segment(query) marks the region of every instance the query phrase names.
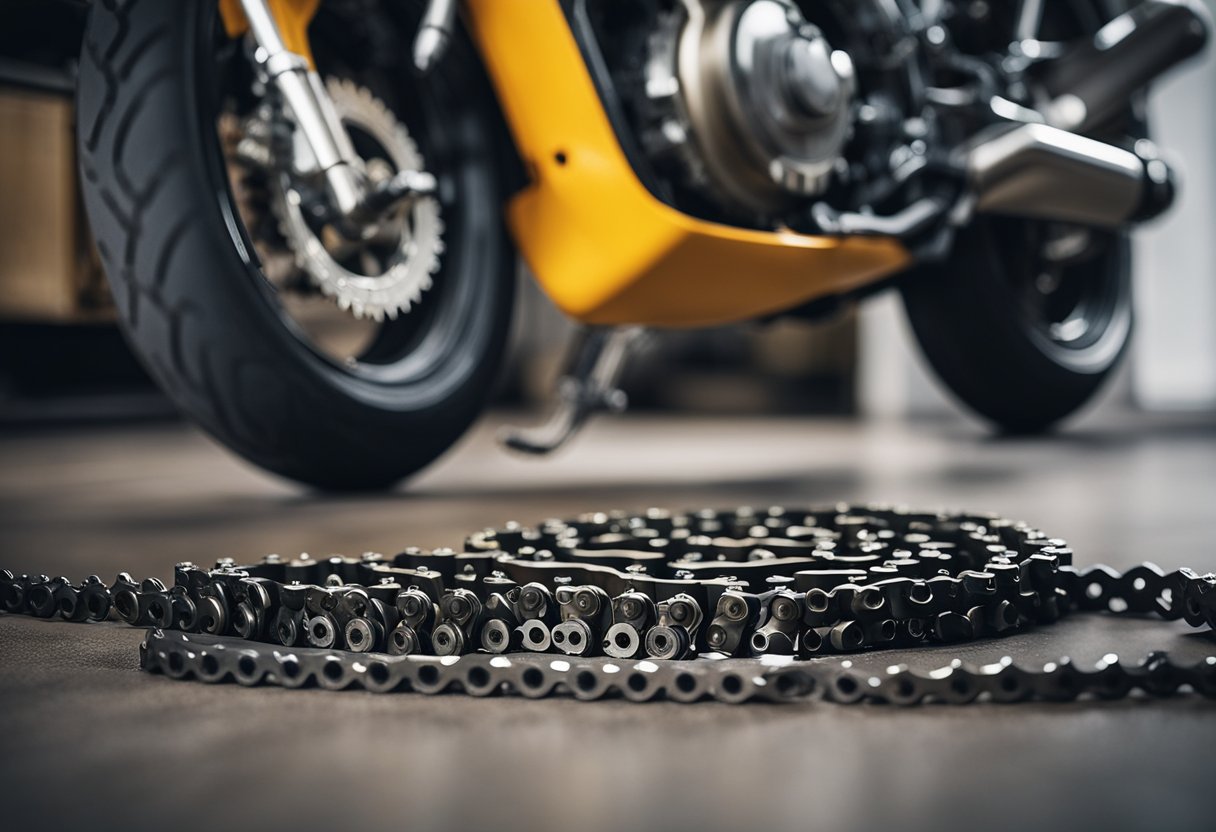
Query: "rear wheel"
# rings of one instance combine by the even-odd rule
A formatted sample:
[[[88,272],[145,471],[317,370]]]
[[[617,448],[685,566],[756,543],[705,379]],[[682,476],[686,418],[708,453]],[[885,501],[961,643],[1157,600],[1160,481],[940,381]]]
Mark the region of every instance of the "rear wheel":
[[[422,468],[455,442],[479,413],[493,384],[509,325],[513,297],[514,255],[500,218],[502,128],[493,96],[470,43],[462,37],[432,75],[421,81],[409,70],[406,44],[421,14],[421,3],[327,2],[313,26],[315,57],[370,174],[385,176],[419,161],[439,180],[438,194],[381,223],[384,233],[352,245],[313,215],[307,187],[252,168],[236,148],[253,133],[264,104],[243,43],[225,38],[212,0],[93,3],[80,69],[78,130],[86,207],[125,331],[136,351],[175,402],[221,442],[265,469],[313,486],[338,489],[385,487]]]
[[[1075,229],[1056,229],[1042,222],[984,218],[961,234],[950,262],[908,277],[902,289],[908,317],[924,353],[945,383],[964,403],[1008,433],[1040,431],[1071,414],[1089,400],[1118,365],[1131,334],[1130,247],[1125,237]]]
[[[1007,432],[1034,432],[1048,428],[1084,405],[1118,366],[1133,330],[1129,240],[1123,234],[1041,221],[983,216],[959,232],[952,254],[947,262],[920,267],[900,285],[908,317],[926,357],[950,390],[969,407]],[[1036,36],[1048,43],[1065,43],[1094,32],[1118,10],[1117,5],[1082,0],[1043,4]],[[1030,0],[985,4],[989,18],[969,21],[968,44],[977,55],[1000,50],[1011,41],[1023,6]],[[1143,136],[1143,124],[1130,112],[1102,138],[1116,142],[1128,136]],[[1033,98],[1033,73],[1027,76]]]

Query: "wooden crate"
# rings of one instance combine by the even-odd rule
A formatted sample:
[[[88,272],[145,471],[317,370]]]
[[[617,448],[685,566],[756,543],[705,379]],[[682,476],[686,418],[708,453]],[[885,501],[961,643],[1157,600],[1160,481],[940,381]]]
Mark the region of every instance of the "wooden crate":
[[[0,89],[0,319],[58,322],[103,320],[112,316],[108,293],[89,235],[80,202],[74,143],[73,106],[71,99],[61,95],[12,89]]]

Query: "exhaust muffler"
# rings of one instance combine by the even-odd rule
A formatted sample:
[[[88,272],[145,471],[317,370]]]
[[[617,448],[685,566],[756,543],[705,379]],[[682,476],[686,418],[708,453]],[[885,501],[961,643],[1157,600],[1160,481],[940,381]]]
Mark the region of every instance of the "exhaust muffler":
[[[1018,216],[1108,227],[1114,227],[1151,218],[1168,209],[1174,198],[1173,174],[1167,164],[1150,153],[1143,155],[1044,124],[1026,124],[1010,128],[1003,126],[971,146],[967,156],[967,173],[977,212]]]
[[[1130,97],[1164,72],[1200,52],[1208,40],[1209,22],[1203,7],[1187,0],[1150,0],[1109,22],[1090,42],[1057,61],[1044,81],[1052,100],[1045,110],[1047,122],[995,127],[977,137],[966,149],[965,165],[977,212],[1009,215],[1110,227],[1146,220],[1163,212],[1174,200],[1173,174],[1149,142],[1138,142],[1134,152],[1080,135],[1126,109]]]

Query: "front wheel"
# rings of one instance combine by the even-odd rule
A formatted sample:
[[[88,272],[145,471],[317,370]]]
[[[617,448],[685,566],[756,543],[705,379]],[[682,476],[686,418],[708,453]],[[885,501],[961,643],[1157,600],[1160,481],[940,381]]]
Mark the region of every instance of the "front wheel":
[[[427,465],[460,437],[485,404],[505,345],[514,291],[514,254],[501,220],[501,125],[490,89],[470,43],[462,37],[426,80],[415,79],[403,49],[421,14],[421,4],[328,3],[312,26],[316,62],[370,178],[392,176],[398,169],[422,167],[437,176],[438,192],[380,220],[376,234],[351,240],[328,225],[307,183],[292,181],[285,166],[262,165],[270,152],[292,152],[250,65],[247,43],[226,38],[213,0],[93,3],[80,66],[77,127],[85,204],[123,327],[132,345],[170,397],[219,441],[268,471],[327,490],[385,487]]]

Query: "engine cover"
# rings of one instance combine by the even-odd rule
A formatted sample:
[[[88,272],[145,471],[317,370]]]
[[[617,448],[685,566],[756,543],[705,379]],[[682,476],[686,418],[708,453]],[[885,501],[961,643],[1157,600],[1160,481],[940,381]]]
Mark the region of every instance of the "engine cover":
[[[742,208],[766,214],[780,212],[799,198],[822,192],[849,136],[855,83],[852,63],[846,52],[832,50],[819,29],[808,22],[796,6],[783,0],[684,0],[686,15],[674,54],[675,83],[671,86],[706,183]],[[661,87],[651,75],[647,87]]]

